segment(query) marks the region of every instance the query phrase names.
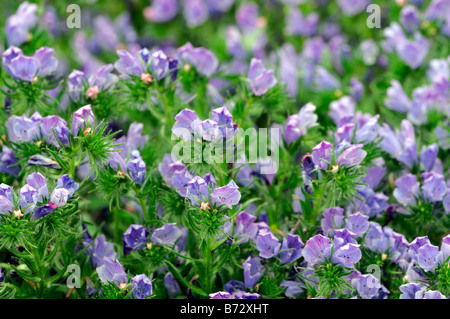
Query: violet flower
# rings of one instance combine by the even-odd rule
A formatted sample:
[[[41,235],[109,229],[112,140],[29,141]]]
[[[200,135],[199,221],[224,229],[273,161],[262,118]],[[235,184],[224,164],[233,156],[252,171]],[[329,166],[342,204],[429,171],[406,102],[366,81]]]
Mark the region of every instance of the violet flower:
[[[152,283],[150,279],[144,274],[140,274],[132,278],[132,293],[134,298],[137,299],[145,299],[149,296],[152,295]]]
[[[147,238],[149,234],[147,227],[138,224],[130,225],[123,235],[122,240],[124,246],[123,250],[125,255],[129,255],[131,251],[137,250],[141,250],[145,248],[148,241]]]
[[[277,256],[281,246],[277,237],[273,235],[270,231],[266,231],[268,232],[259,233],[257,238],[256,245],[257,248],[260,253],[259,256],[266,259],[272,258]]]
[[[182,234],[182,231],[177,227],[175,223],[168,223],[154,231],[151,237],[151,241],[156,244],[159,245],[173,245],[179,239]]]
[[[274,70],[267,70],[260,59],[252,58],[248,74],[249,85],[252,91],[256,96],[260,96],[266,94],[269,90],[277,84],[277,79],[273,76]]]
[[[100,279],[104,284],[108,284],[108,282],[114,282],[118,287],[120,284],[127,283],[128,277],[122,265],[118,261],[113,259],[109,257],[104,257],[104,264],[101,266],[96,268],[96,270]]]
[[[261,263],[261,259],[258,257],[248,257],[246,261],[241,265],[244,269],[244,280],[245,288],[253,288],[258,281],[262,276],[264,272],[264,270]]]
[[[309,128],[313,127],[318,125],[317,121],[318,117],[315,113],[316,107],[312,103],[308,103],[300,109],[300,112],[291,116],[287,119],[285,129],[284,138],[288,146],[306,133]]]

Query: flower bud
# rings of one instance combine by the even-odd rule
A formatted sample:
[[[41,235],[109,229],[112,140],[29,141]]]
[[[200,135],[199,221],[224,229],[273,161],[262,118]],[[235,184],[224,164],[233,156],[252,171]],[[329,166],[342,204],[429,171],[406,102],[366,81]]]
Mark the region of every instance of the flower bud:
[[[148,84],[152,82],[153,80],[152,76],[148,73],[142,73],[140,78],[141,78],[142,81],[146,84]]]
[[[99,92],[99,89],[97,85],[96,85],[92,87],[91,87],[87,90],[87,94],[88,98],[93,99],[94,99],[98,96]]]

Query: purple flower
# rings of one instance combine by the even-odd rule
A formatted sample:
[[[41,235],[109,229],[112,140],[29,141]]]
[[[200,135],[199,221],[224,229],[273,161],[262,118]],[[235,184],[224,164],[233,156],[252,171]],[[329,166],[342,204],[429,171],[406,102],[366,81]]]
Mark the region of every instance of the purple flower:
[[[254,30],[257,26],[259,15],[259,8],[257,4],[252,2],[245,2],[240,5],[236,12],[235,16],[237,25],[245,32],[250,32]]]
[[[233,293],[232,294],[232,298],[235,299],[259,299],[260,297],[260,295],[256,293],[248,293],[244,291],[240,290],[241,291],[237,291]]]
[[[351,97],[352,97],[354,101],[359,102],[364,92],[364,85],[355,77],[353,77],[350,82],[350,87]]]
[[[128,278],[122,265],[118,261],[113,259],[109,257],[104,257],[104,264],[101,266],[96,268],[96,270],[100,279],[104,284],[108,284],[108,282],[114,282],[118,286],[123,283],[127,282]]]
[[[354,16],[366,9],[369,3],[367,0],[337,0],[337,3],[339,7],[342,11],[344,15],[349,16]]]
[[[426,271],[433,271],[438,265],[438,264],[442,262],[442,253],[439,252],[439,247],[429,244],[425,244],[419,248],[417,254],[418,262],[419,266],[425,270]]]
[[[236,238],[236,245],[247,243],[249,239],[255,239],[257,234],[258,228],[255,222],[257,217],[247,213],[244,211],[239,213],[236,220],[236,226],[234,234],[234,238]]]
[[[232,135],[234,135],[235,131],[233,121],[233,116],[225,106],[224,106],[212,110],[211,117],[211,119],[217,123],[218,127],[221,132],[223,137],[228,137]]]
[[[415,295],[415,299],[447,299],[441,292],[433,290],[431,290],[424,292],[424,290],[418,290]]]
[[[76,111],[74,113],[72,122],[71,131],[74,136],[77,136],[80,128],[83,132],[85,128],[92,126],[95,124],[95,117],[92,111],[91,106],[90,104],[89,104],[82,107]]]
[[[158,23],[163,23],[172,20],[176,15],[178,11],[178,7],[177,0],[152,0],[152,6],[144,8],[144,15],[147,20]]]
[[[357,291],[361,298],[366,299],[371,299],[375,297],[379,294],[380,283],[378,278],[370,274],[365,274],[367,275],[360,275],[356,278],[352,279],[352,285]]]
[[[221,137],[221,131],[219,130],[218,123],[212,120],[208,119],[203,121],[197,120],[193,121],[194,134],[203,140],[208,141],[213,141]]]
[[[361,212],[357,212],[357,213],[349,215],[345,222],[346,223],[345,227],[356,234],[358,236],[356,237],[361,237],[367,230],[369,226],[369,222],[368,221],[369,217],[360,213]]]
[[[36,76],[49,74],[55,71],[58,65],[58,61],[53,57],[54,51],[53,49],[46,47],[41,48],[36,51],[33,57],[24,56],[21,50],[15,47],[11,47],[3,53],[2,58],[3,65],[9,74],[15,79],[27,82],[33,81]]]
[[[252,91],[256,96],[260,96],[266,94],[268,90],[275,86],[278,80],[273,76],[274,70],[267,70],[260,59],[252,58],[249,69],[248,76],[250,87]]]
[[[317,64],[321,62],[323,53],[326,45],[324,41],[321,37],[315,37],[306,40],[303,47],[302,56],[309,61],[313,62],[313,63]]]
[[[158,169],[165,183],[169,186],[173,187],[172,178],[175,171],[179,170],[183,170],[186,168],[185,165],[178,161],[173,162],[171,154],[165,154],[163,158],[163,162],[158,165]]]
[[[104,90],[111,88],[114,83],[118,80],[117,76],[111,73],[114,69],[113,65],[112,64],[108,64],[101,67],[90,76],[88,80],[89,86],[92,88],[96,86],[101,89]]]
[[[7,130],[9,139],[14,143],[27,142],[32,142],[35,140],[40,138],[39,122],[33,120],[24,115],[20,116],[13,115],[7,120],[5,125]]]
[[[159,50],[153,54],[150,63],[150,69],[153,75],[159,80],[165,77],[167,73],[169,70],[169,60],[167,56],[165,55],[163,51]]]
[[[198,73],[210,77],[217,70],[218,66],[218,61],[214,54],[210,51],[202,47],[194,48],[190,42],[188,42],[183,46],[178,49],[178,53],[182,61],[191,65],[195,67]]]
[[[209,294],[210,299],[232,299],[232,297],[230,293],[224,291],[220,291],[215,293]]]
[[[0,173],[9,174],[14,176],[18,176],[20,171],[20,167],[17,164],[17,160],[12,150],[5,145],[2,146],[2,151],[0,154]]]
[[[33,155],[32,157],[31,155],[28,161],[28,165],[38,165],[46,167],[51,167],[55,169],[61,169],[61,168],[58,163],[54,160],[43,156],[41,155]]]
[[[81,93],[83,86],[83,81],[85,74],[84,72],[77,70],[73,70],[69,75],[68,77],[67,86],[70,96],[72,100],[77,101],[79,100],[83,93],[82,91]]]
[[[29,31],[37,24],[38,20],[37,12],[38,10],[38,5],[27,1],[21,3],[16,13],[12,15],[7,19],[6,24],[6,28],[5,32],[7,40],[8,45],[12,45],[19,46],[28,41],[29,37]]]
[[[192,204],[199,207],[201,202],[209,202],[210,198],[208,186],[206,182],[203,178],[197,176],[187,183],[186,192],[187,190],[187,196],[191,201]]]
[[[332,246],[330,243],[330,239],[324,236],[319,234],[314,236],[307,241],[305,246],[302,252],[303,256],[307,262],[313,265],[330,257]]]
[[[39,68],[39,64],[37,60],[33,58],[21,55],[16,58],[12,59],[8,67],[9,72],[12,77],[19,80],[27,82],[31,82],[37,74],[38,68]]]
[[[54,189],[50,197],[50,201],[57,205],[58,207],[62,207],[66,204],[69,197],[69,190],[68,190],[64,188],[58,188]]]
[[[256,246],[257,248],[260,253],[259,255],[263,258],[269,259],[277,256],[281,246],[277,237],[272,234],[272,233],[268,231],[269,232],[259,233],[259,234],[257,238]]]
[[[132,293],[134,298],[137,299],[145,299],[152,294],[152,283],[150,279],[144,274],[140,274],[142,275],[136,275],[136,276],[132,278]]]
[[[130,157],[127,163],[128,172],[134,183],[138,184],[142,184],[144,182],[146,171],[146,165],[141,156],[138,150],[135,150],[131,152]]]
[[[416,69],[421,66],[427,56],[430,45],[430,41],[425,37],[418,33],[415,33],[414,40],[403,39],[398,42],[396,48],[398,56],[410,67],[413,69]]]
[[[215,188],[212,194],[211,193],[211,198],[212,202],[219,206],[224,205],[231,209],[235,205],[239,203],[241,197],[241,193],[238,190],[239,188],[236,183],[232,180],[226,186]]]
[[[286,85],[285,91],[289,94],[290,97],[294,98],[297,96],[299,83],[298,79],[299,75],[298,69],[300,66],[300,60],[296,50],[292,44],[286,43],[279,49],[277,51],[279,65],[278,70],[278,77],[281,83]]]
[[[41,218],[45,216],[54,212],[57,207],[57,205],[51,202],[48,203],[40,206],[39,206],[33,214],[31,218],[32,220],[36,220]]]
[[[42,118],[40,128],[43,136],[47,137],[46,142],[53,145],[60,149],[60,145],[57,140],[65,146],[69,145],[69,129],[67,128],[67,124],[65,120],[56,115],[53,115]],[[54,130],[56,134],[56,139],[53,132]]]
[[[226,291],[231,294],[237,291],[240,291],[245,290],[245,287],[243,282],[235,280],[231,280],[225,284],[224,287],[225,291]]]
[[[124,247],[123,252],[124,250],[124,255],[128,255],[132,251],[137,250],[141,250],[145,248],[148,241],[147,238],[149,234],[148,228],[141,225],[134,224],[130,225],[123,235],[122,240]]]
[[[304,293],[303,287],[306,287],[300,282],[287,280],[283,280],[280,285],[280,287],[285,288],[284,293],[286,297],[293,299]]]
[[[304,135],[307,131],[310,128],[318,125],[317,121],[318,117],[314,112],[316,108],[311,102],[301,108],[300,112],[289,117],[286,122],[284,138],[288,146],[289,145],[300,137]]]
[[[351,146],[343,151],[336,159],[336,163],[341,166],[350,167],[357,165],[358,165],[363,161],[367,154],[367,152],[363,150],[362,151],[363,144],[357,144]]]
[[[400,83],[396,80],[391,80],[391,86],[387,90],[387,97],[384,101],[387,108],[403,113],[407,113],[411,109],[412,103],[411,101],[404,91]]]
[[[164,285],[166,288],[169,298],[172,298],[176,296],[181,290],[177,282],[174,278],[172,274],[172,273],[169,272],[165,275],[164,280]]]
[[[354,264],[360,261],[362,255],[359,247],[360,245],[349,243],[347,243],[347,244],[337,249],[333,256],[333,262],[341,265],[347,268],[351,268],[355,265]]]
[[[244,280],[245,288],[253,288],[258,281],[262,276],[264,272],[264,270],[261,263],[261,259],[258,257],[248,257],[246,261],[242,264],[242,266],[244,270]]]
[[[316,32],[319,19],[319,15],[314,12],[304,17],[299,9],[293,6],[288,12],[286,19],[286,24],[285,33],[290,35],[313,36]]]
[[[183,0],[183,5],[184,9],[183,13],[189,28],[194,28],[201,25],[206,22],[209,16],[208,8],[204,1],[205,0]]]
[[[304,244],[301,239],[300,236],[288,233],[285,238],[283,238],[282,244],[280,252],[280,257],[282,264],[287,264],[292,262],[296,260],[302,256],[302,248]]]
[[[312,149],[312,159],[315,165],[317,165],[319,169],[326,170],[328,167],[329,163],[331,160],[331,154],[332,144],[325,141],[323,141],[320,143]]]
[[[104,259],[107,258],[114,259],[117,257],[117,253],[114,251],[114,247],[113,243],[106,241],[106,237],[102,234],[95,239],[92,244],[92,262],[94,267],[98,267],[103,265],[104,263]]]
[[[336,90],[341,88],[341,84],[340,83],[334,75],[330,73],[327,69],[319,65],[318,65],[314,67],[314,82],[315,88],[317,92],[327,91],[331,91]]]
[[[73,196],[73,194],[77,191],[79,187],[79,183],[76,182],[66,174],[65,174],[58,178],[56,188],[63,188],[68,190],[69,192],[69,198]]]
[[[415,293],[423,289],[422,288],[421,285],[416,283],[407,283],[409,284],[404,284],[399,287],[399,289],[402,293],[399,298],[400,299],[415,299]]]
[[[174,245],[177,240],[181,237],[182,233],[182,231],[177,227],[175,223],[169,223],[159,228],[154,231],[151,237],[151,241],[156,244],[159,245]]]
[[[388,248],[388,241],[387,241],[384,233],[383,230],[379,224],[374,222],[370,222],[369,224],[369,228],[366,234],[365,238],[366,240],[364,246],[368,248],[372,251],[379,253],[385,253]]]
[[[54,49],[46,47],[42,47],[36,51],[33,57],[36,61],[37,60],[39,65],[39,69],[37,75],[44,75],[49,74],[53,72],[57,69],[58,63],[58,61],[53,57],[54,53]]]
[[[199,119],[195,111],[185,108],[176,115],[175,118],[176,121],[172,128],[172,132],[177,136],[185,140],[190,140],[194,131],[194,127],[193,126],[196,120],[200,120]]]
[[[414,257],[414,254],[418,254],[418,249],[426,244],[431,244],[428,238],[428,236],[423,236],[421,237],[417,237],[408,245],[409,247],[412,251]]]
[[[338,229],[341,228],[344,219],[343,212],[344,214],[344,209],[339,207],[334,207],[324,210],[323,214],[323,218],[321,221],[321,226],[324,233],[324,234],[329,235],[334,235],[334,229]]]
[[[38,201],[42,201],[42,199],[40,195],[37,190],[33,187],[27,184],[25,184],[20,190],[20,204],[23,210],[26,206],[26,212],[29,213],[33,211]]]
[[[408,32],[412,33],[418,29],[420,25],[419,19],[418,16],[418,12],[415,6],[411,5],[407,5],[401,10],[400,15],[400,21],[405,28]]]
[[[176,189],[181,196],[186,197],[187,193],[186,186],[187,188],[187,183],[194,177],[186,168],[181,170],[176,170],[173,175],[172,180],[173,187]]]
[[[134,75],[140,77],[145,70],[144,66],[137,56],[132,55],[132,54],[125,50],[118,50],[116,52],[120,59],[114,63],[114,66],[120,74],[127,76]]]
[[[426,172],[422,174],[423,182],[422,190],[424,199],[433,202],[442,201],[442,200],[446,194],[447,187],[445,181],[444,176],[431,172]]]
[[[331,102],[329,106],[330,110],[329,115],[336,124],[339,124],[342,118],[346,117],[347,116],[354,115],[355,111],[355,103],[353,99],[351,97],[347,96],[343,96],[343,97],[336,101]]]

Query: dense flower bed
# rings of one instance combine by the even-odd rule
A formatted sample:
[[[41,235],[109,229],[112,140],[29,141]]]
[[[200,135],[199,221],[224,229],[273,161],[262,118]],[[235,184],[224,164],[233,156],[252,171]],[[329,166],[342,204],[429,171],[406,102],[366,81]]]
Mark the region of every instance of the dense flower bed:
[[[182,298],[253,299],[265,298],[448,299],[450,290],[450,0],[371,1],[367,0],[189,0],[111,1],[92,0],[73,5],[64,1],[2,2],[0,93],[1,145],[0,164],[0,298]]]

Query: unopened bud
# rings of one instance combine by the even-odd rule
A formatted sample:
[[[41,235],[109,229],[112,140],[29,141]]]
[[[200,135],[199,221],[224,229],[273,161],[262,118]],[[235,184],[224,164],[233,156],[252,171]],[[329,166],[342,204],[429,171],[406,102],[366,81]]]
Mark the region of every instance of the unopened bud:
[[[92,129],[89,127],[87,128],[83,131],[83,136],[85,137],[89,134],[91,133]]]
[[[126,283],[120,283],[119,285],[119,289],[123,290],[124,289],[128,286],[127,285]]]
[[[402,7],[406,5],[407,4],[407,0],[396,0],[397,5]]]
[[[339,98],[343,96],[343,92],[340,90],[335,90],[334,93],[337,98]]]
[[[142,81],[146,84],[148,84],[152,82],[153,80],[152,76],[148,73],[142,73],[140,78],[141,78]]]
[[[87,94],[88,98],[93,99],[94,99],[98,96],[99,92],[99,89],[97,85],[96,85],[92,87],[91,87],[87,90]]]
[[[265,27],[267,24],[267,19],[264,17],[258,17],[256,21],[256,26],[259,27]]]
[[[339,169],[339,166],[337,165],[332,165],[331,170],[332,173],[336,173]]]
[[[122,178],[125,177],[125,173],[123,171],[119,170],[118,169],[117,174],[118,176]]]
[[[201,210],[206,211],[210,209],[210,205],[209,202],[202,202],[200,208]]]
[[[381,258],[383,261],[388,257],[387,254],[383,253],[381,256]]]
[[[146,245],[149,250],[153,249],[152,248],[152,243],[150,242],[148,242],[147,245]]]
[[[184,64],[183,68],[185,72],[189,72],[191,68],[190,64]]]
[[[35,76],[32,78],[32,83],[34,84],[38,82],[38,78],[39,77]]]
[[[19,208],[18,210],[14,210],[14,217],[19,218],[17,219],[21,219],[22,216],[23,218],[23,214]]]

